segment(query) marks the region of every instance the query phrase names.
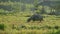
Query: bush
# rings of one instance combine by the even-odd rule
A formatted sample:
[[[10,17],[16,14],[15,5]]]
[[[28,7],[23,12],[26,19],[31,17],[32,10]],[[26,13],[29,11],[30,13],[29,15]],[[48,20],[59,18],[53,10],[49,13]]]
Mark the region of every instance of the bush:
[[[55,33],[53,34],[60,34],[60,30]]]
[[[4,30],[4,24],[0,24],[0,30]]]

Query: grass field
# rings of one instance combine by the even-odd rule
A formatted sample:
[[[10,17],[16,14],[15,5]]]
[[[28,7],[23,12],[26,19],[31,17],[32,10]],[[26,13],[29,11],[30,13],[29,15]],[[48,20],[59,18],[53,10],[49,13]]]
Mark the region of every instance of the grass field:
[[[0,34],[60,34],[60,16],[50,15],[43,15],[47,17],[44,18],[44,21],[40,22],[37,21],[33,22],[32,21],[28,23],[27,24],[27,19],[30,17],[25,17],[26,15],[30,15],[28,13],[24,14],[20,14],[22,13],[19,14],[19,12],[17,15],[0,15],[0,24],[4,24],[5,26],[4,31],[2,30],[0,30]],[[57,26],[59,28],[54,28]]]
[[[31,4],[31,3],[29,4],[29,2],[27,0],[21,0],[22,2],[16,2],[17,0],[15,0],[15,1],[13,0],[14,2],[11,2],[12,0],[10,0],[7,2],[7,0],[3,0],[3,1],[2,0],[0,0],[0,34],[60,34],[60,15],[57,16],[56,15],[47,15],[47,14],[41,14],[46,17],[45,18],[43,18],[45,20],[41,22],[37,21],[34,22],[32,21],[28,23],[27,20],[29,18],[29,16],[32,16],[33,14],[35,14],[35,13],[40,13],[41,12],[41,10],[43,7],[42,7],[43,5],[38,7],[37,6],[35,7],[35,4],[37,5],[37,3],[34,2],[37,2],[36,0],[35,1],[33,1],[34,3]],[[53,9],[54,12],[56,8],[56,10],[58,9],[59,10],[60,8],[58,7],[57,6],[56,7],[54,6],[55,4],[52,7],[44,6],[45,8],[46,13],[50,13],[51,12],[50,8]],[[11,11],[8,11],[9,9],[13,9]],[[28,3],[23,3],[27,1]],[[35,9],[39,9],[35,11]],[[6,2],[3,2],[3,1],[6,1]],[[6,7],[4,8],[4,7]],[[19,1],[20,1],[20,0]],[[31,1],[30,1],[31,2]],[[39,2],[38,2],[39,3]],[[47,3],[48,4],[48,3]],[[58,4],[57,4],[58,5]],[[59,5],[60,6],[60,5]]]

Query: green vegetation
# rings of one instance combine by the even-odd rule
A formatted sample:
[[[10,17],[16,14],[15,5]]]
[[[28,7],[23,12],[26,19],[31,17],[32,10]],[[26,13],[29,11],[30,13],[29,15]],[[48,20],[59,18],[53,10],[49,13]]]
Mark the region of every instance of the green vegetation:
[[[48,34],[51,33],[49,34],[53,33],[57,33],[60,29],[60,18],[57,17],[60,17],[60,16],[53,16],[55,15],[51,16],[50,15],[47,17],[43,19],[45,20],[41,23],[37,22],[32,22],[26,23],[26,19],[27,21],[28,17],[26,17],[22,15],[22,17],[19,13],[19,15],[11,15],[5,16],[7,15],[3,16],[5,15],[1,16],[0,17],[0,23],[4,23],[6,26],[5,30],[3,31],[6,33],[11,34],[9,33],[16,34],[18,33],[19,34],[23,33],[21,34],[26,34],[24,33],[29,34],[27,33],[32,34]],[[58,29],[55,28],[58,27]],[[47,16],[46,14],[45,16]],[[49,19],[48,20],[48,18],[49,18]]]
[[[4,30],[5,27],[4,24],[0,24],[0,29],[3,30]]]
[[[58,4],[55,0],[56,4],[52,5],[52,7],[46,6],[44,4],[44,8],[46,9],[44,9],[46,13],[42,14],[42,15],[46,17],[42,19],[44,19],[45,20],[41,22],[37,21],[34,22],[32,21],[28,23],[27,24],[27,19],[31,16],[36,13],[39,13],[40,14],[42,10],[40,9],[42,9],[42,5],[38,5],[38,6],[36,5],[40,2],[37,2],[42,0],[34,0],[36,1],[32,0],[27,1],[29,0],[20,0],[22,1],[18,0],[0,0],[0,34],[60,34],[60,7],[59,9],[60,5],[60,1]],[[51,9],[53,10],[51,11],[57,11],[55,13],[58,15],[53,14],[55,15],[49,15],[47,14],[51,12],[50,8]],[[50,0],[52,1],[54,0]],[[58,14],[59,12],[59,16]],[[35,10],[36,9],[38,10]]]

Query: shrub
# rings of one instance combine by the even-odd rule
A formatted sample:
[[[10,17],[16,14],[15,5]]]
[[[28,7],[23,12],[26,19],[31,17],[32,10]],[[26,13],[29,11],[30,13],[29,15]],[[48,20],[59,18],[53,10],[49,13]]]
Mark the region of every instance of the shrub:
[[[55,33],[53,34],[60,34],[60,30]]]
[[[53,28],[58,29],[59,29],[59,26],[56,26]]]
[[[0,30],[4,30],[5,26],[4,28],[4,24],[0,24]]]

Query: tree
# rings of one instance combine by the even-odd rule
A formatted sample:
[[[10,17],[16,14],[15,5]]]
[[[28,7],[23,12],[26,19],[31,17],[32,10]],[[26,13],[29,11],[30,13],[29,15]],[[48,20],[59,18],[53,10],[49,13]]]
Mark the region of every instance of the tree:
[[[39,10],[39,8],[38,8],[41,2],[38,2],[38,0],[35,0],[34,3],[35,5],[33,6],[37,9],[35,10]],[[42,14],[47,13],[45,11],[45,7],[46,6],[42,5],[42,8],[40,13]],[[39,0],[42,1],[43,3],[48,0]]]

